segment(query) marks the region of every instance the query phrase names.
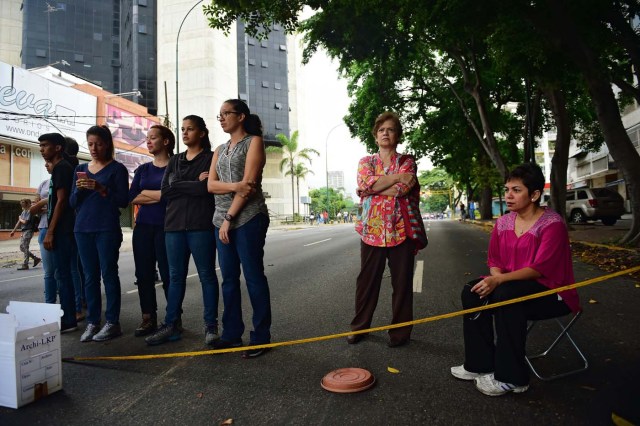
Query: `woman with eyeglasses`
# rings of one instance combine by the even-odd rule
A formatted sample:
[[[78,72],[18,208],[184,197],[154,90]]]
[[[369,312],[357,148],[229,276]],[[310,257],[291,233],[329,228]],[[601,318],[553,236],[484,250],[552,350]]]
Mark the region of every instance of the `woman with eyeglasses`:
[[[242,346],[242,338],[245,328],[242,316],[240,284],[240,273],[241,267],[245,279],[253,311],[253,330],[250,334],[250,345],[266,344],[270,342],[271,311],[269,285],[264,272],[264,247],[269,221],[268,212],[261,186],[262,174],[266,159],[261,123],[258,117],[251,113],[246,103],[238,99],[229,99],[222,104],[218,118],[223,131],[231,136],[229,141],[216,149],[209,173],[208,189],[216,197],[216,207],[213,220],[218,251],[218,257],[223,280],[222,287],[224,310],[222,319],[223,331],[220,339],[212,345],[217,349]],[[243,358],[255,358],[265,353],[267,349],[256,349],[243,352]]]
[[[212,219],[215,207],[214,198],[207,192],[207,179],[212,158],[211,145],[209,138],[209,131],[203,119],[195,114],[183,118],[182,127],[183,142],[187,147],[186,151],[171,157],[163,177],[161,188],[161,197],[167,204],[164,224],[165,240],[170,277],[165,321],[155,333],[144,339],[148,345],[156,345],[180,339],[182,334],[182,303],[184,299],[190,254],[194,260],[202,288],[205,343],[209,344],[218,339],[218,304],[219,290],[215,267],[215,258],[216,250]]]
[[[129,192],[130,203],[139,206],[132,241],[138,292],[142,314],[142,320],[139,326],[133,331],[136,337],[149,335],[157,329],[157,304],[155,284],[157,263],[163,285],[165,299],[168,299],[169,275],[164,228],[166,205],[166,201],[161,199],[161,184],[175,145],[175,138],[170,129],[161,125],[154,125],[147,132],[146,143],[149,153],[153,155],[153,161],[144,164],[137,168]]]
[[[505,183],[505,200],[510,213],[500,217],[494,226],[489,245],[488,257],[489,275],[472,281],[465,285],[462,292],[462,304],[464,309],[508,300],[560,287],[574,283],[574,279],[568,233],[563,217],[554,211],[541,207],[540,202],[546,180],[539,166],[528,163],[517,167],[510,172]],[[577,291],[573,289],[543,297],[466,315],[463,320],[463,330],[465,346],[465,363],[451,368],[451,375],[462,380],[475,381],[476,388],[484,394],[492,396],[502,395],[509,392],[522,393],[529,388],[529,370],[525,360],[525,351],[528,319],[538,320],[558,317],[580,309]]]

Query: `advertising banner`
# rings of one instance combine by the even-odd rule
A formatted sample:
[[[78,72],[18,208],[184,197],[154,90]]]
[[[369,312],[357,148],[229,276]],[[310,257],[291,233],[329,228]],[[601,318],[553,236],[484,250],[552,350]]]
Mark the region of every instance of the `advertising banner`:
[[[40,134],[56,132],[76,139],[80,147],[81,152],[87,152],[85,131],[96,122],[96,101],[95,97],[72,88],[57,84],[24,69],[16,67],[0,62],[0,135],[36,143]]]

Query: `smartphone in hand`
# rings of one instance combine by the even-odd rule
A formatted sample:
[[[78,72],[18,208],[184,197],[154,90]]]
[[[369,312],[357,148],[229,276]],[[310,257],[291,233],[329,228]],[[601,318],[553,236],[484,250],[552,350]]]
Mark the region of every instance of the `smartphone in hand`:
[[[83,179],[87,179],[87,173],[85,172],[80,171],[78,172],[77,173],[77,178],[78,180]]]

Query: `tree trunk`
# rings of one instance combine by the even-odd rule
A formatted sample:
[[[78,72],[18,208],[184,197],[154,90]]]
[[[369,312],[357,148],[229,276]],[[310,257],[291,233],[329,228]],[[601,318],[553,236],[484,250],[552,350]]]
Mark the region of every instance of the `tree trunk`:
[[[487,186],[482,189],[481,194],[480,211],[482,220],[490,220],[493,218],[492,207],[492,197],[493,193],[490,186]]]
[[[640,221],[638,217],[640,210],[640,156],[633,145],[624,127],[618,105],[607,73],[602,70],[604,66],[598,56],[579,34],[573,17],[567,10],[566,2],[548,0],[547,4],[553,15],[556,40],[577,65],[584,76],[591,98],[596,110],[597,117],[609,151],[617,166],[622,172],[630,198],[633,215],[630,230],[622,239],[622,243],[640,244]]]
[[[295,221],[295,193],[294,178],[294,174],[293,161],[291,161],[291,171],[290,169],[291,174],[291,178],[292,196],[292,221]]]
[[[551,197],[549,205],[553,209],[566,219],[566,188],[567,180],[568,158],[571,136],[571,125],[566,107],[566,100],[562,91],[558,89],[547,88],[544,92],[549,102],[557,129],[557,136],[554,154],[551,161],[552,165],[550,176],[551,190]]]
[[[298,213],[301,217],[300,212],[300,202],[299,185],[299,178],[297,175],[296,180],[296,184],[297,196],[298,204],[297,202],[298,209]]]

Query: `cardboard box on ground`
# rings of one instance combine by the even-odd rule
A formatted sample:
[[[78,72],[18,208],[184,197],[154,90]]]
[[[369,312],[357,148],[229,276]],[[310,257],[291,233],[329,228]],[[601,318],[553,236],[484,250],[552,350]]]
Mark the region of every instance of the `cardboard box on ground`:
[[[7,309],[8,314],[0,313],[0,406],[18,408],[56,391],[62,389],[62,378],[60,332],[60,318],[63,313],[59,304],[32,303],[11,301]]]

